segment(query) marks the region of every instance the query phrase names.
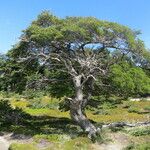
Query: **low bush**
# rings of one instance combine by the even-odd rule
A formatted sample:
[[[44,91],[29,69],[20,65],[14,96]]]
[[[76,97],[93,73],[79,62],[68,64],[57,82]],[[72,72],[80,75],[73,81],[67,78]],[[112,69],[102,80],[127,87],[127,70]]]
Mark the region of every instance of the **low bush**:
[[[148,126],[146,127],[138,127],[131,129],[130,128],[127,132],[132,135],[135,136],[141,136],[146,135],[150,135],[150,127]]]
[[[41,91],[35,90],[37,91],[33,90],[29,89],[31,90],[27,90],[22,93],[22,96],[23,94],[25,98],[30,99],[37,98],[41,98],[46,95],[45,94],[43,91]]]
[[[122,105],[122,108],[130,108],[132,105],[133,104],[129,101],[125,101]]]
[[[135,147],[135,150],[150,150],[150,143],[143,143],[145,144],[140,144]]]
[[[48,96],[50,97],[46,96],[44,96],[40,98],[35,98],[31,100],[30,99],[30,103],[29,107],[35,109],[47,108],[52,109],[58,109],[59,107],[59,99],[55,98]]]
[[[140,113],[140,109],[135,107],[130,107],[128,110],[129,113]]]
[[[150,113],[150,106],[145,106],[144,109],[145,110],[149,111]]]
[[[132,143],[130,144],[126,147],[122,150],[133,150],[135,148],[135,144]]]
[[[122,150],[150,150],[150,143],[134,144],[133,143],[129,145],[125,148]]]

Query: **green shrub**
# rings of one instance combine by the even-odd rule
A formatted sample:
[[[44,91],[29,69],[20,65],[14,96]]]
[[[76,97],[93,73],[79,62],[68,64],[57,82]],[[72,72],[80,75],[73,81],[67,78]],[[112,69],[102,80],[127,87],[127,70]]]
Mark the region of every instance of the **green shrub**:
[[[134,136],[141,136],[146,135],[150,135],[150,127],[148,126],[146,127],[139,127],[132,129],[128,130],[128,133]]]
[[[45,94],[43,91],[41,91],[35,90],[37,91],[33,90],[29,89],[31,90],[27,90],[23,92],[24,97],[28,98],[26,99],[40,98],[46,95]]]
[[[104,102],[101,107],[103,107],[101,108],[105,110],[108,109],[112,109],[116,107],[116,105],[109,102]]]
[[[122,108],[130,108],[132,104],[131,103],[130,101],[127,101],[122,104]]]
[[[129,145],[125,148],[122,150],[150,150],[150,143],[144,143],[138,144],[136,145],[132,143],[132,144]]]
[[[122,150],[133,150],[135,148],[135,144],[132,143],[130,144],[126,147]]]
[[[1,91],[0,93],[0,97],[5,98],[14,98],[18,99],[22,96],[18,94],[19,93],[11,92],[5,92]]]
[[[135,150],[150,150],[150,143],[143,143],[145,144],[140,144],[135,147]]]

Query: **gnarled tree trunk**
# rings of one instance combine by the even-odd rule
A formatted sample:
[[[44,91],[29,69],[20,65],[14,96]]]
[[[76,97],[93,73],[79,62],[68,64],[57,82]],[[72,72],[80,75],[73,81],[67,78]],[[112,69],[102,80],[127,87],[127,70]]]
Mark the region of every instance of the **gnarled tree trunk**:
[[[86,105],[87,99],[84,99],[82,86],[81,83],[81,76],[77,76],[76,78],[75,76],[74,82],[76,91],[75,96],[75,97],[70,103],[70,113],[71,117],[82,129],[88,133],[88,137],[92,139],[93,137],[97,137],[96,136],[99,132],[99,128],[97,129],[87,118],[85,114],[84,109]]]

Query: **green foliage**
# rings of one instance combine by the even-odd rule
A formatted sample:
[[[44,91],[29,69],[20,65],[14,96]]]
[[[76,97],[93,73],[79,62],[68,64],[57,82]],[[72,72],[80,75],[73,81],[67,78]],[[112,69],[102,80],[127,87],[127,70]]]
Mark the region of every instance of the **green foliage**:
[[[44,71],[45,75],[50,79],[54,79],[54,81],[50,83],[51,84],[47,86],[46,90],[53,96],[60,98],[64,96],[69,96],[69,97],[73,95],[74,91],[73,93],[74,88],[73,90],[73,84],[68,74],[60,71],[58,70],[62,68],[57,68],[59,69],[48,71],[46,68]]]
[[[132,95],[136,95],[140,94],[141,95],[145,93],[149,93],[150,91],[150,80],[149,76],[147,76],[145,72],[141,69],[140,68],[131,66],[130,64],[126,62],[122,62],[121,64],[116,64],[112,67],[111,72],[111,79],[114,90],[113,91],[117,93],[119,95],[127,97]]]
[[[73,132],[72,128],[68,131],[66,120],[70,123],[69,112],[62,112],[58,110],[58,101],[53,102],[48,100],[43,100],[41,97],[50,93],[50,95],[57,97],[73,96],[75,92],[73,85],[74,81],[73,78],[78,75],[82,75],[81,82],[85,96],[89,94],[89,90],[93,89],[94,86],[99,88],[95,92],[100,93],[101,90],[106,96],[109,92],[110,99],[107,100],[112,102],[110,103],[103,103],[101,108],[107,111],[100,111],[95,115],[89,111],[87,111],[88,116],[94,121],[107,123],[115,121],[123,121],[127,119],[126,117],[128,114],[128,122],[145,120],[146,116],[141,115],[143,114],[128,113],[127,110],[114,107],[116,103],[120,103],[120,99],[116,102],[116,98],[110,96],[113,92],[117,96],[126,97],[133,95],[141,95],[150,92],[150,79],[147,73],[138,67],[134,67],[137,65],[141,65],[136,59],[140,60],[145,50],[144,43],[138,37],[138,33],[125,26],[115,23],[101,20],[91,17],[68,17],[61,19],[45,11],[40,14],[23,33],[18,44],[15,45],[7,54],[8,59],[0,59],[0,63],[1,67],[0,72],[0,90],[11,92],[23,93],[27,99],[34,99],[29,101],[30,103],[30,108],[28,108],[20,102],[12,101],[12,105],[15,107],[18,105],[31,115],[33,120],[27,118],[25,122],[24,121],[26,113],[25,113],[19,108],[12,108],[8,103],[3,101],[0,104],[0,108],[1,122],[17,125],[19,123],[23,123],[23,126],[14,126],[13,130],[27,134],[47,133],[64,131],[67,132]],[[74,139],[64,144],[65,149],[88,149],[88,141],[84,138],[80,139]],[[109,70],[110,64],[121,60],[123,55],[127,56],[121,64],[116,64]],[[99,84],[91,86],[89,80],[97,78],[99,76]],[[53,141],[58,141],[58,135],[54,135],[51,137],[45,137]],[[68,100],[67,102],[59,104],[68,107],[67,110],[69,110],[68,104]],[[90,103],[91,101],[87,104],[95,106],[96,103]],[[107,88],[103,88],[105,84],[109,84]],[[133,112],[137,112],[132,108],[128,108]],[[110,76],[106,74],[111,72]],[[61,127],[63,123],[63,128]]]
[[[20,69],[22,69],[21,66],[14,61],[10,60],[6,60],[5,63],[1,68],[0,79],[0,90],[3,91],[1,90],[5,91],[9,91],[21,93],[25,88],[26,80],[26,76],[25,72],[22,72],[24,71]]]
[[[111,54],[111,47],[105,45],[102,39],[109,40],[110,45],[112,45],[113,53],[118,48],[114,48],[118,45],[113,43],[123,43],[124,49],[129,49],[134,56],[140,54],[145,50],[144,45],[142,41],[138,39],[139,32],[132,30],[125,26],[116,23],[105,21],[99,20],[95,18],[91,17],[67,17],[62,19],[55,16],[47,11],[44,11],[37,17],[25,31],[24,29],[22,36],[22,40],[17,44],[9,51],[8,56],[13,60],[20,58],[25,58],[29,57],[34,54],[38,54],[41,49],[45,50],[45,55],[49,55],[51,51],[49,51],[50,49],[54,52],[58,53],[57,48],[63,51],[67,54],[66,51],[69,46],[76,51],[76,46],[83,44],[87,45],[86,53],[87,57],[92,51],[98,55],[96,52],[91,49],[88,45],[93,45],[99,42],[98,46],[102,45],[106,46],[103,50],[98,48],[97,50],[105,56],[102,61],[105,63],[110,62],[113,56],[117,55],[114,53]],[[69,75],[59,70],[66,69],[62,63],[56,62],[52,60],[47,59],[46,65],[41,65],[44,60],[38,57],[34,58],[32,56],[32,60],[28,61],[24,61],[27,63],[20,63],[19,65],[20,69],[18,69],[20,75],[21,69],[25,75],[24,81],[17,82],[28,85],[37,80],[36,84],[32,84],[36,90],[37,86],[41,90],[45,90],[56,96],[60,97],[65,96],[71,96],[74,94],[74,90],[72,86],[72,81],[65,81],[69,79]],[[130,89],[127,92],[134,91],[130,88],[135,88],[130,78],[128,75],[122,75],[122,79],[128,80],[128,85],[126,80],[122,85],[120,82],[121,79],[114,79],[116,83],[117,87],[120,86],[121,90],[125,87]],[[56,78],[62,81],[51,83],[47,87],[46,83],[37,82],[43,78],[41,77]],[[74,61],[73,64],[76,69],[80,68],[79,64]],[[22,89],[18,87],[19,93],[26,87],[22,84]],[[49,72],[47,65],[50,66],[51,70]],[[75,56],[71,53],[70,53],[70,58]],[[32,44],[33,48],[29,48]],[[14,77],[9,77],[14,79]],[[17,65],[19,64],[15,62]],[[57,66],[53,66],[54,64]],[[18,86],[14,87],[17,88]]]
[[[107,37],[109,36],[111,40],[109,42],[113,45],[111,50],[108,48],[100,49],[96,49],[105,56],[102,61],[107,63],[112,60],[112,56],[121,58],[122,53],[115,49],[114,41],[122,43],[126,48],[131,50],[130,56],[125,59],[132,61],[129,58],[133,54],[136,59],[142,55],[143,52],[144,58],[149,58],[149,53],[144,49],[144,45],[142,41],[138,39],[139,32],[132,30],[125,26],[116,23],[105,21],[99,20],[95,18],[91,17],[68,17],[61,19],[51,13],[44,11],[37,17],[25,31],[24,29],[22,36],[21,41],[17,44],[9,51],[7,55],[7,59],[4,57],[0,57],[0,66],[2,66],[0,70],[1,74],[0,79],[0,90],[8,91],[12,91],[22,93],[26,88],[28,91],[25,95],[30,97],[31,98],[36,97],[36,94],[40,93],[41,91],[59,97],[68,96],[70,97],[74,95],[74,90],[72,82],[69,75],[65,72],[60,71],[61,69],[65,69],[63,64],[58,62],[52,61],[49,63],[48,59],[46,65],[42,65],[43,59],[39,58],[32,58],[32,60],[18,63],[16,60],[19,58],[25,58],[30,57],[33,53],[37,54],[39,49],[47,49],[45,54],[49,54],[49,50],[46,48],[51,47],[54,52],[56,51],[55,46],[53,49],[53,44],[57,43],[57,45],[60,49],[65,51],[68,46],[67,43],[71,44],[74,48],[81,43],[87,43],[90,45],[95,44],[96,37],[99,37],[99,47],[102,44],[101,39],[108,39]],[[127,96],[141,94],[145,93],[149,93],[150,89],[150,80],[145,74],[142,70],[136,67],[131,67],[128,63],[124,62],[120,65],[115,64],[112,68],[111,80],[106,77],[100,77],[102,83],[112,83],[110,88],[101,87],[101,86],[96,87],[94,92],[97,91],[97,93],[105,91],[105,94],[117,92],[114,94],[121,96]],[[44,78],[53,79],[55,78],[54,82],[40,82]],[[90,55],[92,50],[87,44],[86,56]],[[80,67],[78,63],[74,63],[74,66],[76,69]],[[33,41],[33,49],[28,48]],[[52,62],[50,69],[46,66]],[[117,41],[119,37],[121,41]],[[37,48],[37,52],[33,51]],[[34,92],[34,90],[39,92]]]

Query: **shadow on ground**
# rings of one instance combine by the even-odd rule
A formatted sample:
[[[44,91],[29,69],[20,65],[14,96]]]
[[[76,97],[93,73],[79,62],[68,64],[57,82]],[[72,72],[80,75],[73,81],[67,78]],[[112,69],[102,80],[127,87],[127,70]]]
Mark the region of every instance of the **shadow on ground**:
[[[11,135],[15,137],[13,138],[17,138],[16,134],[20,134],[29,135],[33,136],[39,134],[70,134],[68,135],[78,134],[81,132],[80,128],[76,125],[74,125],[73,121],[67,118],[63,118],[44,116],[29,116],[26,118],[22,118],[22,122],[17,125],[3,122],[0,127],[0,132],[12,132],[15,134]],[[19,136],[18,138],[20,138]]]

